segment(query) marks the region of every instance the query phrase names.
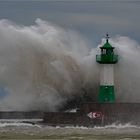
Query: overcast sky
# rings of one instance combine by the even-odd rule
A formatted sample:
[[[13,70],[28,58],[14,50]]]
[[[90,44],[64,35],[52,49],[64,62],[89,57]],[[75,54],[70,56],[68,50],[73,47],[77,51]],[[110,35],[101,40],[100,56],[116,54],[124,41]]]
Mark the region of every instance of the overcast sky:
[[[19,24],[29,25],[34,24],[36,18],[40,18],[51,22],[64,28],[74,30],[78,32],[83,36],[88,39],[95,44],[99,42],[106,32],[109,32],[112,37],[117,34],[122,35],[128,36],[140,42],[140,0],[134,1],[136,0],[116,0],[114,3],[114,0],[93,0],[89,1],[85,0],[81,1],[79,0],[75,1],[69,0],[61,1],[57,0],[45,1],[46,0],[37,1],[29,0],[31,1],[15,0],[17,1],[11,0],[0,0],[0,19],[6,18],[15,22]]]

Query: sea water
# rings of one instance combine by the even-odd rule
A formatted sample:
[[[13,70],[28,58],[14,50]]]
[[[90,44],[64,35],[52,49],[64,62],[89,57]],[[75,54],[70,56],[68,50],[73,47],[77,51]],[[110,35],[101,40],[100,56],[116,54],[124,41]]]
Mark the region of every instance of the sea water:
[[[54,126],[56,127],[46,125],[39,122],[42,120],[37,120],[33,119],[35,120],[1,120],[0,123],[0,139],[34,139],[41,140],[39,139],[60,140],[113,140],[111,139],[118,140],[140,140],[140,127],[138,126],[133,125],[129,124],[130,123],[124,125],[118,124],[114,124],[102,127],[89,127],[69,126],[62,127],[58,126]]]

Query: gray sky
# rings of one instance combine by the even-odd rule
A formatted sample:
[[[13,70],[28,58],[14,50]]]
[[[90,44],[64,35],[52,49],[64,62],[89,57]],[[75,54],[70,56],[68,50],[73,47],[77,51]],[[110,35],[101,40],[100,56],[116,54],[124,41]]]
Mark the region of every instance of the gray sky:
[[[17,1],[11,0],[0,0],[0,19],[6,18],[15,22],[19,24],[29,25],[34,24],[35,19],[38,18],[49,21],[64,28],[69,29],[75,30],[95,45],[99,42],[106,32],[109,32],[112,37],[117,34],[124,35],[128,36],[140,42],[140,0],[115,0],[117,1],[111,0],[103,0],[79,1],[81,0],[74,1],[70,0],[60,1],[56,0],[46,1],[45,0],[37,1],[29,0],[31,1],[15,0]]]

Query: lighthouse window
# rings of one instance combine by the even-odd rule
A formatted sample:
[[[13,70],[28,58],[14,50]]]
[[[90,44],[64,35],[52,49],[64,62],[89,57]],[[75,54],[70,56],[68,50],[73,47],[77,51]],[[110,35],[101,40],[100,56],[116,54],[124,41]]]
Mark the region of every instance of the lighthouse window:
[[[112,49],[108,49],[106,53],[109,54],[113,54],[113,50]]]
[[[106,54],[106,50],[104,48],[102,51],[102,54]]]
[[[101,54],[103,54],[103,49],[101,49]]]

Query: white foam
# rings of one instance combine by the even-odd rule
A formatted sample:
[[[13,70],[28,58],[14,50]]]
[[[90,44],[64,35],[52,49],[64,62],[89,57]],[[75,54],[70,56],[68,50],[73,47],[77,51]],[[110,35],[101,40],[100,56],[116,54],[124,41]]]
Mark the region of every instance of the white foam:
[[[4,127],[15,126],[19,127],[20,126],[37,127],[39,127],[41,126],[36,123],[42,121],[42,119],[19,119],[21,120],[15,119],[9,119],[11,120],[5,119],[1,119],[0,122],[0,127]]]
[[[77,108],[73,109],[65,111],[66,112],[77,112]]]
[[[53,129],[57,128],[56,129],[60,128],[73,129],[120,129],[133,128],[140,129],[140,126],[134,125],[130,124],[132,123],[122,124],[118,124],[112,123],[114,124],[103,126],[95,126],[91,127],[81,126],[71,126],[73,125],[69,126],[48,126],[46,125],[47,128],[53,128],[51,129],[55,128]]]
[[[104,127],[96,126],[93,128],[98,129],[107,128],[105,129],[110,128],[108,129],[112,128],[117,129],[132,128],[139,128],[140,130],[140,126],[134,125],[133,125],[130,123],[123,124],[119,124],[113,123],[114,124],[103,126]]]

